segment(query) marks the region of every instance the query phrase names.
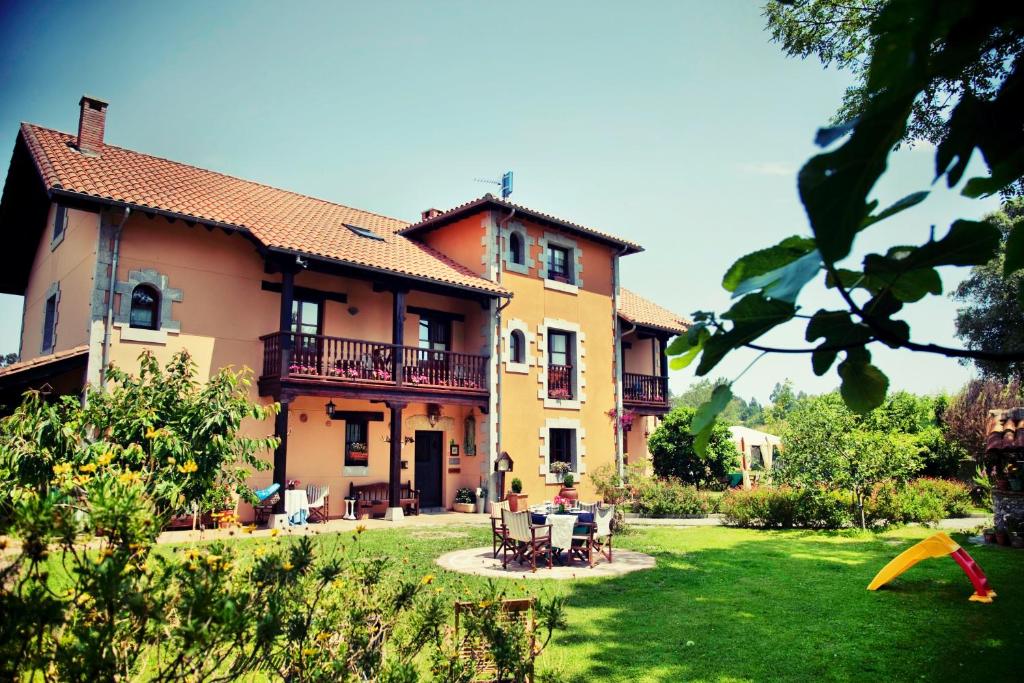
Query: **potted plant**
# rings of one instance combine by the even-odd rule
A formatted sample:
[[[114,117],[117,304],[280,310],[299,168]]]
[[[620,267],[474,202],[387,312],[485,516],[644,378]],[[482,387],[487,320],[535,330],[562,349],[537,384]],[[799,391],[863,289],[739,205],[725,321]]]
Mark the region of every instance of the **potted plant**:
[[[1004,546],[1009,545],[1009,536],[1005,523],[1000,523],[996,525],[995,534],[997,544]]]
[[[203,513],[203,524],[211,526],[216,525],[217,528],[225,528],[230,526],[236,521],[235,510],[235,501],[229,489],[222,486],[213,486],[205,495],[202,500],[201,509]]]
[[[488,495],[488,489],[482,485],[476,492],[476,510],[477,514],[482,514],[486,512],[486,506]]]
[[[527,495],[522,493],[522,481],[518,478],[514,478],[511,483],[511,491],[506,498],[509,504],[509,510],[515,512],[527,509]]]
[[[457,512],[466,513],[473,513],[475,509],[476,497],[472,489],[463,486],[456,491],[453,509]]]
[[[565,462],[553,462],[549,468],[550,472],[560,477],[562,485],[558,494],[562,498],[572,501],[578,500],[578,494],[574,486],[575,481],[574,476],[571,471],[571,466]]]
[[[994,528],[984,528],[983,531],[983,537],[985,542],[991,544],[996,543],[996,533]]]

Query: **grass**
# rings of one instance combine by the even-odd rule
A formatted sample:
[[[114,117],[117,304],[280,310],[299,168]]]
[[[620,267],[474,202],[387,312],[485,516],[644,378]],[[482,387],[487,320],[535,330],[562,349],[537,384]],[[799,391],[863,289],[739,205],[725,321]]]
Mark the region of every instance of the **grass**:
[[[932,532],[922,528],[906,528],[878,534],[855,532],[755,531],[712,527],[687,529],[647,528],[619,538],[618,545],[655,555],[658,568],[608,580],[507,582],[510,593],[561,593],[569,597],[569,629],[559,633],[539,662],[539,670],[560,681],[605,681],[926,680],[1019,680],[1024,646],[1024,552],[1003,548],[966,546],[988,575],[999,596],[989,605],[968,602],[972,586],[952,559],[927,560],[875,594],[864,589],[873,576],[892,557]],[[490,544],[485,531],[467,526],[368,531],[359,540],[364,551],[398,557],[404,570],[418,575],[432,573],[454,598],[484,584],[484,579],[441,571],[432,560],[448,550]],[[320,544],[352,543],[350,534],[319,537]],[[236,541],[242,548],[272,541],[247,538]]]

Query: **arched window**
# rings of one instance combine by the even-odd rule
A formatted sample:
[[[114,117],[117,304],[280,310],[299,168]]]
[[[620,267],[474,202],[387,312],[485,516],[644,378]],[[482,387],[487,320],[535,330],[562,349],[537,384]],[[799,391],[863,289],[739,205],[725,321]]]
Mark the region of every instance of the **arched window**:
[[[518,265],[524,264],[523,242],[521,235],[516,232],[512,232],[509,236],[509,249],[511,261]]]
[[[142,284],[135,287],[132,294],[130,313],[130,327],[135,328],[154,330],[159,329],[160,317],[159,313],[160,305],[160,294],[152,285]]]
[[[510,363],[525,363],[525,338],[523,334],[520,330],[514,330],[510,333],[509,342]]]

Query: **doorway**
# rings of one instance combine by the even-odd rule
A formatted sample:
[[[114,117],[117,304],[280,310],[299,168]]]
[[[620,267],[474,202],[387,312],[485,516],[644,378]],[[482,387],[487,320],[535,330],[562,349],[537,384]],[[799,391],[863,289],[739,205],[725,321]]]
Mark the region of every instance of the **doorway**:
[[[442,507],[443,437],[443,432],[439,431],[417,430],[415,434],[415,488],[420,491],[420,504],[422,508]]]

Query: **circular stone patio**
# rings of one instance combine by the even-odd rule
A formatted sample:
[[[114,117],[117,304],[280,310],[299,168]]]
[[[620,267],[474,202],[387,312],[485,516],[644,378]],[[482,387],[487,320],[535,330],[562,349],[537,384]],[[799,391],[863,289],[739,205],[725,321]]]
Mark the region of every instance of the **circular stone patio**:
[[[638,552],[623,550],[614,550],[612,563],[608,562],[603,556],[595,560],[594,566],[589,568],[584,564],[577,561],[568,566],[561,566],[556,563],[551,570],[539,564],[536,573],[532,572],[529,567],[510,561],[507,569],[503,569],[501,552],[495,560],[490,547],[459,550],[447,553],[437,558],[436,563],[444,569],[462,573],[491,577],[516,579],[525,578],[566,580],[584,578],[604,578],[621,576],[635,571],[654,568],[656,564],[655,557]]]

